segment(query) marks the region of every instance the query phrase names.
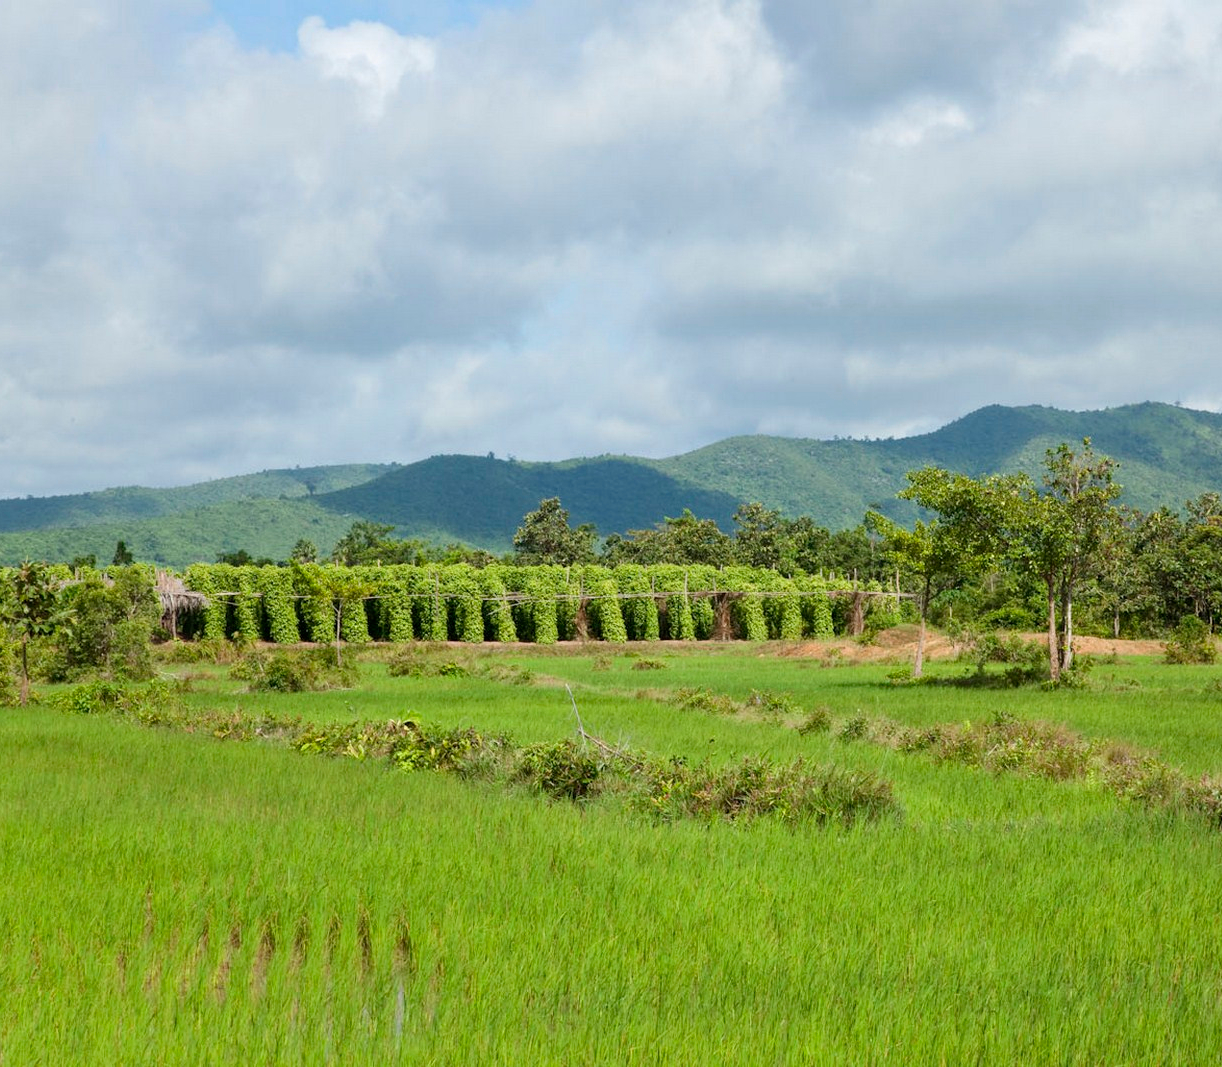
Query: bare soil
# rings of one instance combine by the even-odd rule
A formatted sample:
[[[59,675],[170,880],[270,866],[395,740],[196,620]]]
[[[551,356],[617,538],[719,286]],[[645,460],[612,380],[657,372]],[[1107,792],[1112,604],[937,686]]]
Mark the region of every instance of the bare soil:
[[[917,640],[917,626],[904,625],[880,632],[869,644],[849,637],[805,642],[786,646],[778,653],[783,656],[855,663],[906,661],[914,658]],[[1078,635],[1073,638],[1076,653],[1098,656],[1109,655],[1157,655],[1163,652],[1163,642],[1156,640],[1127,640]],[[945,635],[932,630],[927,632],[925,652],[926,659],[951,659],[960,653],[961,647]],[[1045,642],[1047,635],[1040,633],[1020,634],[1027,640]]]

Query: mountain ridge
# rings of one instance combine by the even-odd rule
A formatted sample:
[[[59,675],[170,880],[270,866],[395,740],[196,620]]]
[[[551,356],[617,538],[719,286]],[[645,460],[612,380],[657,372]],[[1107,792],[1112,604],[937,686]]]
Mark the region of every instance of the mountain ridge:
[[[1020,469],[1037,476],[1046,449],[1090,437],[1096,450],[1117,459],[1124,502],[1146,510],[1163,505],[1177,509],[1200,493],[1222,488],[1222,415],[1153,402],[1092,411],[1066,411],[1052,407],[988,405],[925,434],[881,440],[790,438],[741,434],[663,459],[608,455],[544,462],[443,454],[409,464],[353,464],[273,470],[168,489],[125,487],[65,496],[0,500],[0,562],[13,563],[27,556],[59,560],[92,553],[105,562],[121,538],[139,558],[176,566],[243,548],[255,556],[284,558],[298,538],[312,539],[324,553],[358,519],[395,524],[396,534],[507,551],[522,516],[545,497],[560,496],[574,523],[592,522],[602,535],[649,527],[688,508],[728,529],[735,506],[755,499],[790,516],[805,514],[833,530],[856,525],[870,506],[902,520],[911,516],[910,506],[895,499],[907,471],[930,463],[976,476]]]

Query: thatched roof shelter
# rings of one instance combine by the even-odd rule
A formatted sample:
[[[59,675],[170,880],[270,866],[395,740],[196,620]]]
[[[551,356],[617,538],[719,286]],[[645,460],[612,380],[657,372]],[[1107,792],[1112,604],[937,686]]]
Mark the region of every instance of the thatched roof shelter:
[[[180,619],[186,615],[203,610],[208,604],[208,599],[204,594],[187,589],[182,578],[168,572],[159,570],[156,574],[156,589],[162,606],[162,625],[171,633],[172,637],[177,637]]]

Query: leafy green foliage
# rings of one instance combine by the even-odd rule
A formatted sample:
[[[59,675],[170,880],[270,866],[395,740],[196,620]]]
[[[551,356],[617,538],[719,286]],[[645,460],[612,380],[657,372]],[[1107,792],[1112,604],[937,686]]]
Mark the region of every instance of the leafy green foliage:
[[[1217,648],[1212,635],[1204,621],[1194,615],[1189,615],[1182,618],[1174,633],[1167,641],[1165,647],[1165,659],[1168,664],[1210,664],[1215,662],[1217,657]]]
[[[528,565],[547,564],[567,565],[591,562],[594,558],[595,527],[591,524],[584,524],[576,528],[570,527],[568,511],[563,508],[558,497],[552,497],[541,501],[537,509],[525,515],[513,539],[515,562]]]
[[[54,679],[69,679],[93,672],[112,679],[148,680],[153,674],[149,642],[160,623],[161,605],[155,590],[152,568],[136,565],[112,569],[109,583],[94,571],[78,584],[67,587],[63,595],[65,609],[71,620],[63,627],[57,643],[57,652],[49,668]]]
[[[8,630],[20,644],[20,680],[19,701],[24,706],[29,698],[30,680],[29,645],[32,640],[52,635],[65,620],[65,612],[59,600],[57,577],[47,565],[27,560],[12,573],[0,597],[0,617]]]
[[[608,537],[603,556],[610,563],[671,564],[704,564],[714,566],[728,565],[734,557],[733,543],[729,536],[721,531],[715,520],[698,518],[686,507],[678,518],[668,517],[651,529],[630,530],[627,537]]]
[[[278,650],[271,652],[254,649],[248,652],[230,668],[230,677],[247,682],[252,692],[298,693],[351,688],[356,684],[357,672],[354,664],[340,662],[333,647],[323,646],[318,648],[298,651]]]

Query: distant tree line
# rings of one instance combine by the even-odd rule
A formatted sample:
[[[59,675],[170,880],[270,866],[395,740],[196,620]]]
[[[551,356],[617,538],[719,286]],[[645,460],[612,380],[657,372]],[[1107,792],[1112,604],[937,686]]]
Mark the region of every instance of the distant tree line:
[[[1074,668],[1074,633],[1161,637],[1174,632],[1211,635],[1222,612],[1222,496],[1212,491],[1186,503],[1183,515],[1164,507],[1146,514],[1117,504],[1116,464],[1084,440],[1077,450],[1064,444],[1047,452],[1040,480],[1021,474],[975,478],[931,466],[909,472],[901,497],[919,505],[921,517],[908,529],[874,510],[854,529],[832,532],[807,517],[790,518],[757,502],[738,507],[730,533],[686,510],[651,527],[600,538],[592,524],[573,525],[559,498],[546,499],[524,516],[505,557],[457,544],[437,546],[416,538],[398,539],[389,524],[357,520],[323,560],[316,544],[299,539],[286,562],[258,559],[239,549],[192,568],[200,592],[234,595],[204,627],[214,637],[237,633],[279,641],[371,634],[394,639],[498,636],[536,627],[515,605],[513,615],[480,618],[453,607],[463,596],[486,605],[546,588],[546,595],[615,597],[637,592],[687,593],[686,576],[699,572],[703,585],[746,597],[806,591],[811,577],[846,588],[907,594],[902,614],[919,627],[916,673],[921,673],[926,625],[1047,633],[1048,676],[1055,681]],[[28,688],[30,648],[37,648],[47,677],[93,669],[138,674],[147,668],[139,652],[157,620],[152,567],[132,564],[130,550],[120,541],[108,576],[99,573],[94,557],[79,557],[70,567],[27,563],[0,576],[0,621],[4,621],[4,656],[18,662],[22,694]],[[381,596],[391,568],[401,568],[402,595],[413,603],[410,623],[393,623],[361,604]],[[762,623],[738,609],[740,635],[804,635],[825,632],[825,623]],[[698,626],[662,615],[661,631],[712,633],[703,604]],[[421,604],[433,594],[454,601],[425,620]],[[835,629],[851,628],[839,601]],[[547,580],[528,577],[532,566],[548,572]],[[642,623],[634,629],[651,634],[657,626]],[[878,609],[872,615],[880,626],[888,612]],[[618,633],[612,615],[603,624]]]

